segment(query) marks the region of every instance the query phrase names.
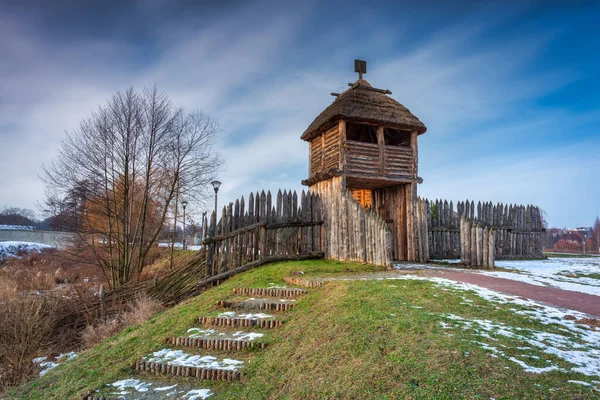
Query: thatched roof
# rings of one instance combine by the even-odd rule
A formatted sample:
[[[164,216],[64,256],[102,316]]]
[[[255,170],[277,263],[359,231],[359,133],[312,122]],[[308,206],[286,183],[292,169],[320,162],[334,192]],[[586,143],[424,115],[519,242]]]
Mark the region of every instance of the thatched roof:
[[[301,139],[308,141],[321,133],[341,118],[351,122],[362,122],[392,128],[404,130],[417,130],[420,135],[426,131],[425,125],[405,107],[378,89],[373,89],[366,80],[360,79],[355,82],[353,86],[335,98],[332,104],[319,114],[302,135]]]

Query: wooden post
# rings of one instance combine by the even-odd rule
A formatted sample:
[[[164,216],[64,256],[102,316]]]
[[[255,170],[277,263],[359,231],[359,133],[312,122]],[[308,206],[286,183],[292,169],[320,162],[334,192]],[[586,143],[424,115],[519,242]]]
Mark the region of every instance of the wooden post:
[[[471,261],[470,265],[477,265],[477,227],[475,221],[471,221],[471,235],[470,240],[471,254]]]
[[[493,269],[495,265],[495,250],[496,230],[492,229],[490,229],[489,236],[489,244],[490,250],[488,256],[488,267],[489,269]]]
[[[379,147],[379,175],[382,176],[385,174],[385,146],[384,129],[382,126],[378,126],[380,127],[377,127],[377,139]]]
[[[418,136],[418,132],[416,131],[412,131],[411,133],[411,137],[410,141],[411,145],[413,161],[412,168],[412,175],[415,179],[418,175],[418,142],[417,144]]]
[[[342,119],[338,122],[339,140],[339,144],[340,164],[340,169],[345,172],[346,170],[346,121]]]
[[[483,249],[482,254],[483,252],[481,266],[486,268],[488,267],[489,255],[490,248],[489,247],[489,227],[485,227],[483,230],[483,241],[482,245]]]

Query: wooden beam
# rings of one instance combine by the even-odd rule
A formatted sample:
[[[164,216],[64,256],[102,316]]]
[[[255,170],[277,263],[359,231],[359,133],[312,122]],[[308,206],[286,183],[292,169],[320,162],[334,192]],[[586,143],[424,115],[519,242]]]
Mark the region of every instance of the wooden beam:
[[[382,126],[378,126],[377,129],[377,139],[379,147],[379,175],[383,176],[385,171],[385,146],[384,129]]]
[[[339,142],[340,166],[340,170],[345,172],[346,170],[346,121],[342,119],[338,122]]]
[[[418,175],[418,142],[417,144],[418,136],[418,132],[416,131],[412,131],[411,134],[411,147],[413,154],[413,177],[417,177]]]

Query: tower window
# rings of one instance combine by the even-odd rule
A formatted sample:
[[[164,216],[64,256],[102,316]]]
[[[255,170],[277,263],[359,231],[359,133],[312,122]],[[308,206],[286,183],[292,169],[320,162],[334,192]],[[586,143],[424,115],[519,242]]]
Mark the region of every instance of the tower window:
[[[347,140],[357,141],[367,143],[377,144],[377,127],[370,125],[366,124],[346,123],[346,136]]]
[[[400,131],[395,129],[389,128],[384,128],[385,145],[396,146],[402,146],[409,147],[410,145],[411,133],[407,131]]]

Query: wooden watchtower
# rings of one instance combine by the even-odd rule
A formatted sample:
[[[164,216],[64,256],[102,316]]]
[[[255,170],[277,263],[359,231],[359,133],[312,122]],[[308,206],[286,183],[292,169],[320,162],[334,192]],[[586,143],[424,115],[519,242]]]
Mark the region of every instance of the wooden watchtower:
[[[319,193],[325,199],[349,192],[363,208],[371,210],[386,222],[391,236],[391,256],[393,260],[416,260],[413,218],[417,195],[417,184],[423,181],[418,175],[418,136],[426,131],[425,125],[404,106],[389,96],[392,92],[372,87],[361,75],[366,72],[366,62],[355,60],[355,69],[360,78],[341,94],[332,93],[335,97],[333,103],[320,113],[300,137],[309,143],[309,177],[301,183],[308,186],[310,191]]]

